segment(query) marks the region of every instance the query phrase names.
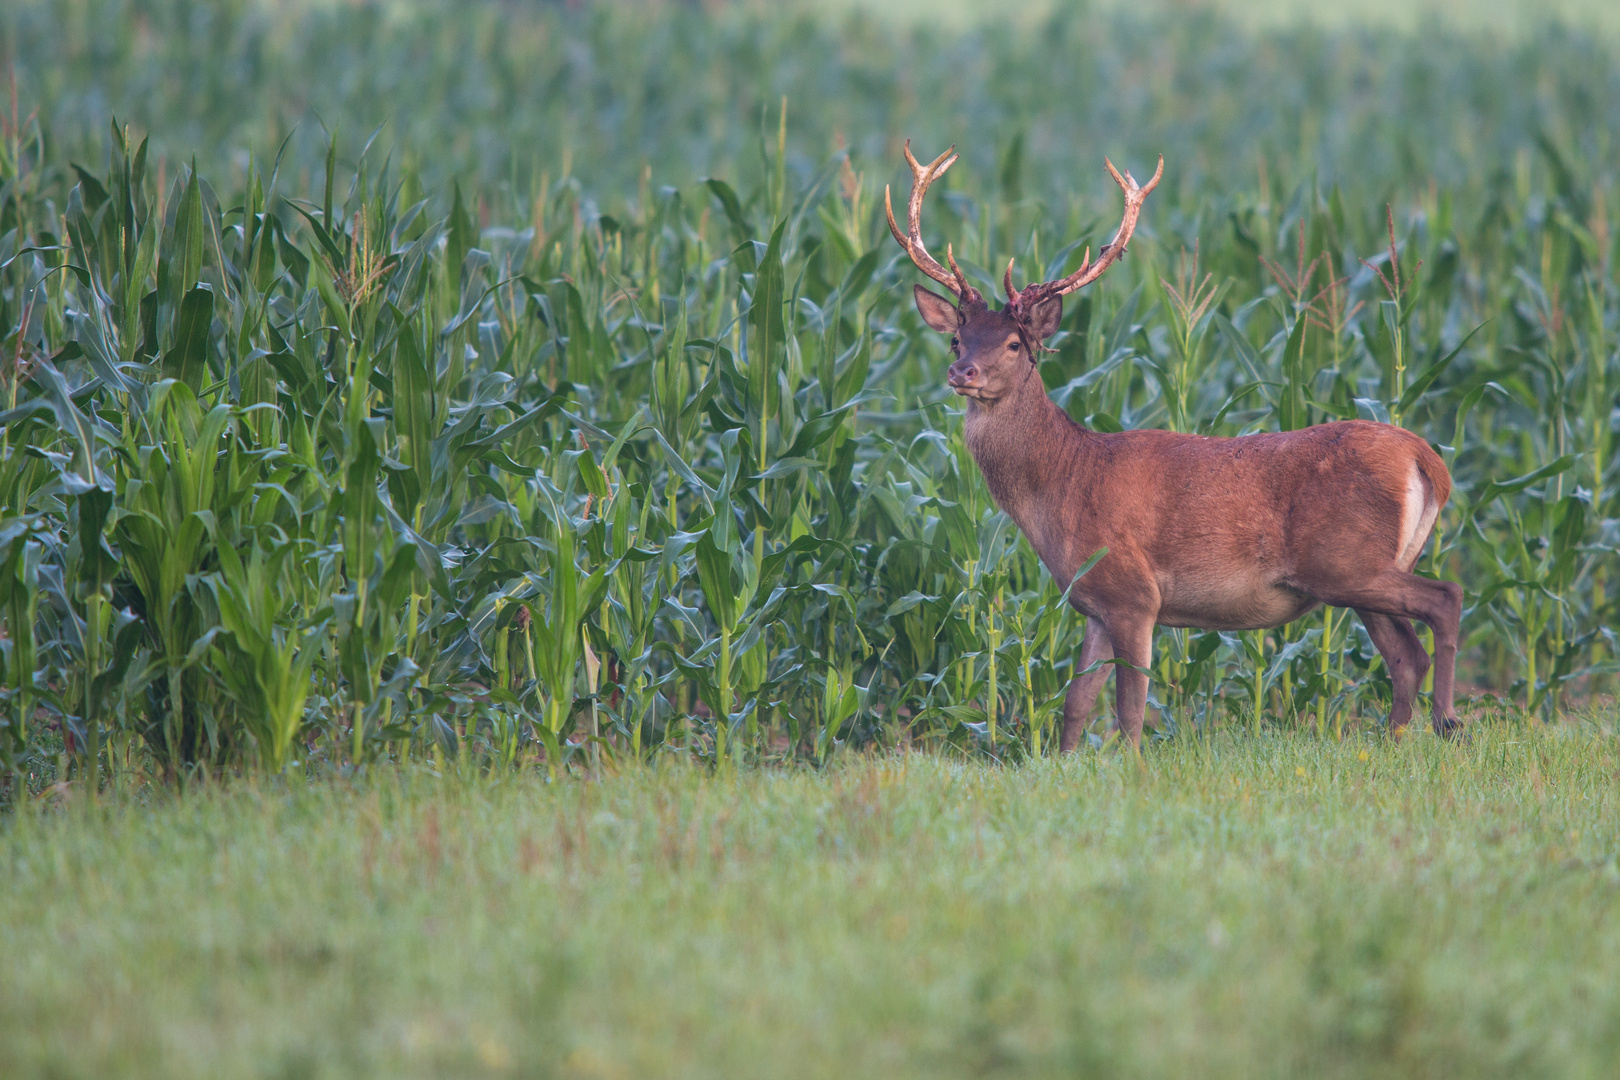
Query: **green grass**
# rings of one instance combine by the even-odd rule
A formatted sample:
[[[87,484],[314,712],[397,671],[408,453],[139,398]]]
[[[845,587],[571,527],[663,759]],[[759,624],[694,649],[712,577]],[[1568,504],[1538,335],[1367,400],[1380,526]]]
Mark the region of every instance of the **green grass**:
[[[1162,0],[1146,5],[1183,18],[1194,12],[1214,11],[1252,27],[1309,24],[1334,27],[1397,27],[1409,30],[1427,25],[1509,34],[1525,33],[1556,19],[1575,27],[1612,31],[1620,26],[1620,11],[1604,0],[1401,0],[1340,0],[1332,5],[1313,0]],[[822,7],[847,8],[902,25],[933,24],[957,28],[1010,21],[1032,25],[1055,10],[1078,5],[1062,0],[1021,4],[1012,8],[986,0],[823,0]],[[1086,6],[1109,13],[1130,9],[1142,10],[1143,3],[1124,0],[1095,0]]]
[[[0,832],[0,1075],[31,1077],[714,1076],[1603,1076],[1620,1052],[1620,884],[1614,727],[1590,720],[1554,728],[1485,722],[1460,746],[1434,740],[1191,739],[1153,746],[1139,759],[1105,752],[1002,768],[923,754],[845,758],[830,768],[715,775],[673,761],[580,784],[389,771],[356,783],[230,786],[142,803],[72,804],[9,817]]]

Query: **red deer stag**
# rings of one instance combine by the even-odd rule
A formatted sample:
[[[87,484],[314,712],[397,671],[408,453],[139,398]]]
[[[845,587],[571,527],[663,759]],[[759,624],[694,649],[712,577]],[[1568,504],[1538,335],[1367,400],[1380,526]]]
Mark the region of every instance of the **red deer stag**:
[[[1460,730],[1452,699],[1462,601],[1460,586],[1412,574],[1452,485],[1444,463],[1421,437],[1397,427],[1360,420],[1328,423],[1297,431],[1222,438],[1155,430],[1098,433],[1079,425],[1049,399],[1037,370],[1038,352],[1060,325],[1063,296],[1093,282],[1126,252],[1144,200],[1163,176],[1163,160],[1146,186],[1106,165],[1125,195],[1122,223],[1094,263],[1086,252],[1079,269],[1063,279],[1014,288],[1010,261],[1005,276],[1007,303],[994,311],[968,282],[947,247],[947,269],[930,256],[920,236],[920,212],[927,188],[957,160],[953,148],[925,166],[916,161],[907,144],[905,155],[914,175],[905,233],[897,226],[886,190],[889,226],[918,268],[950,291],[951,299],[916,285],[915,302],[927,326],[950,337],[949,387],[967,399],[964,438],[997,504],[1015,521],[1056,580],[1073,583],[1067,599],[1088,618],[1079,669],[1066,695],[1061,748],[1070,751],[1079,741],[1110,665],[1116,669],[1117,731],[1138,746],[1144,719],[1154,625],[1234,630],[1278,627],[1324,604],[1355,609],[1387,665],[1394,688],[1389,730],[1403,731],[1430,662],[1410,620],[1422,620],[1434,633],[1433,728],[1442,735]],[[1108,553],[1078,582],[1073,577],[1088,558],[1105,547]]]

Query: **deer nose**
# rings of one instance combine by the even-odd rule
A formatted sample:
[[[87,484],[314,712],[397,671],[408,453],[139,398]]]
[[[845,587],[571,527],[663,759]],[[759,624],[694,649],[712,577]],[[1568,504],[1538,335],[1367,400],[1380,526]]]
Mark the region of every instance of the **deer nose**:
[[[968,387],[977,382],[980,372],[976,363],[969,361],[958,361],[949,367],[947,375],[948,384],[953,387]]]

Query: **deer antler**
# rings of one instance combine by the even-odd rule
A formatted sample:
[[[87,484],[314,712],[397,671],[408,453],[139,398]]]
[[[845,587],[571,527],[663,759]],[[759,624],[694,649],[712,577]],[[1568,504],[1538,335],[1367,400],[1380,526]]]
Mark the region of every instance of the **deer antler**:
[[[1072,274],[1060,280],[1027,285],[1023,290],[1014,289],[1012,278],[1012,260],[1008,265],[1004,278],[1009,307],[1027,309],[1054,296],[1062,296],[1088,285],[1099,277],[1125,253],[1126,247],[1133,235],[1143,202],[1163,177],[1164,161],[1160,154],[1156,172],[1145,185],[1139,186],[1128,171],[1123,175],[1105,158],[1106,167],[1125,194],[1125,204],[1121,224],[1109,244],[1102,248],[1096,262],[1091,262],[1088,248],[1083,255],[1081,266]]]
[[[913,173],[913,185],[908,203],[908,224],[906,233],[901,233],[893,213],[889,186],[885,186],[885,207],[889,226],[895,239],[905,250],[918,268],[957,296],[959,304],[982,302],[980,294],[970,286],[955,261],[949,244],[947,250],[948,270],[929,254],[921,238],[920,217],[923,199],[931,183],[944,173],[958,159],[953,146],[924,167],[909,150],[909,138],[904,145],[904,155]]]

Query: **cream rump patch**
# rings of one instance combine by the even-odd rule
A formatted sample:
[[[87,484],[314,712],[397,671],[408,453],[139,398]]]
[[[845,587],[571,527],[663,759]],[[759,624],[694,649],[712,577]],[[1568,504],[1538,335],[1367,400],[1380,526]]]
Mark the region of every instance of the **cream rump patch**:
[[[1415,461],[1411,466],[1402,507],[1396,563],[1399,568],[1409,572],[1416,563],[1433,529],[1439,510],[1428,484]]]

